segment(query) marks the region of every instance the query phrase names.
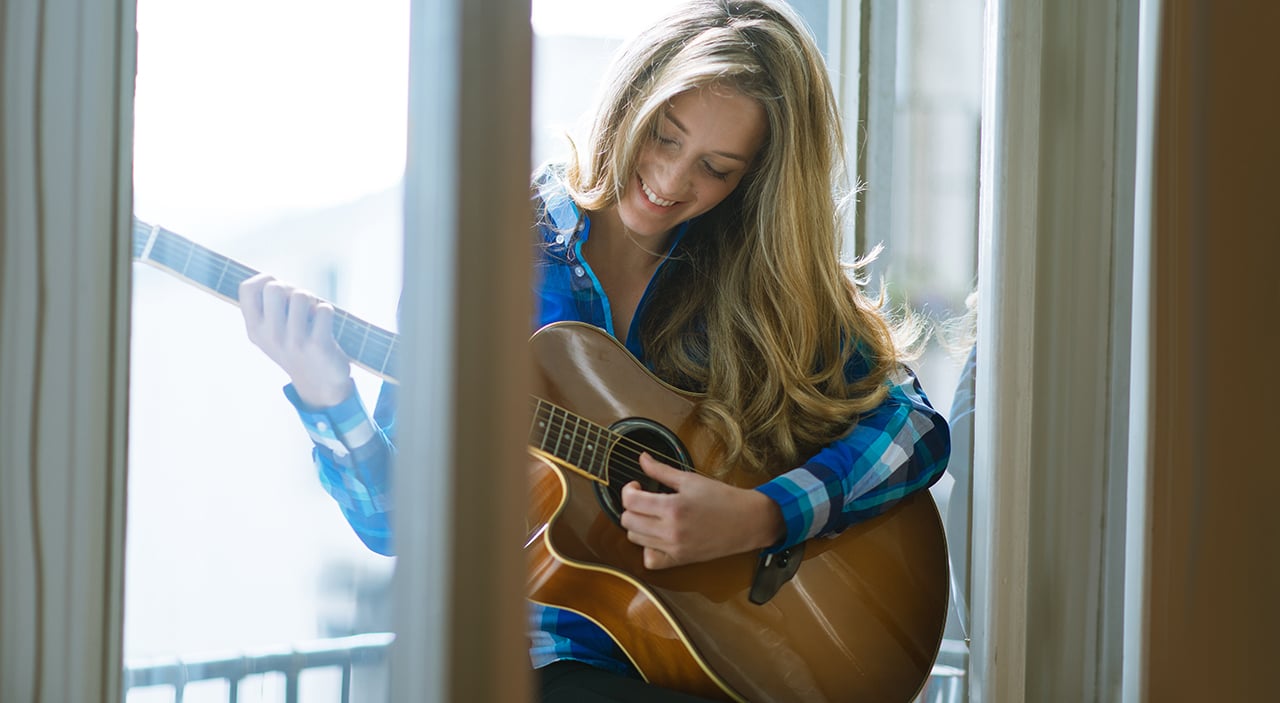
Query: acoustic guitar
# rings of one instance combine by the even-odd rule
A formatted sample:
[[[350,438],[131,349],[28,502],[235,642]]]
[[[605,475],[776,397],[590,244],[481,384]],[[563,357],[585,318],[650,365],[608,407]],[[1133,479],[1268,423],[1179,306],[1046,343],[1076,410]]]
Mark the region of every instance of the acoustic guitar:
[[[561,322],[539,329],[530,339],[535,371],[529,437],[531,497],[527,523],[528,599],[576,612],[598,624],[616,641],[647,681],[712,699],[761,703],[908,702],[925,684],[941,642],[948,600],[948,563],[942,523],[928,490],[914,493],[882,515],[830,537],[813,539],[769,558],[747,553],[655,572],[644,568],[641,548],[629,542],[619,523],[622,486],[635,479],[658,491],[638,467],[639,454],[646,450],[663,462],[691,472],[714,461],[716,443],[695,413],[699,398],[663,383],[649,372],[614,337],[587,323]],[[171,232],[134,219],[133,257],[236,303],[240,283],[257,272]],[[335,340],[355,364],[390,381],[396,381],[398,336],[338,309],[335,319]],[[758,480],[731,470],[722,480],[745,487]]]

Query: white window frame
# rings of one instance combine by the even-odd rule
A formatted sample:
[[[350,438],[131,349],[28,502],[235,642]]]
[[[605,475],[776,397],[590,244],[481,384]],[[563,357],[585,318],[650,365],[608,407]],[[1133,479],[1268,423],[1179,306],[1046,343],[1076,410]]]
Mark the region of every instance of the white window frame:
[[[895,90],[896,73],[898,0],[829,0],[828,59],[833,85],[844,122],[846,156],[851,184],[877,183],[876,191],[860,193],[846,219],[845,252],[850,254],[866,252],[869,241],[868,232],[888,232],[891,225]]]
[[[1116,700],[1120,692],[1124,641],[1125,518],[1128,483],[1129,407],[1138,0],[1067,3],[989,0],[986,13],[979,233],[979,328],[973,500],[972,625],[969,682],[970,700]],[[845,248],[862,253],[871,233],[887,231],[890,216],[897,0],[832,0],[831,62],[849,140],[849,161],[859,178],[878,187],[861,195]]]
[[[1109,701],[1120,697],[1123,618],[1132,290],[1138,0],[1067,3],[993,0],[987,12],[980,209],[978,381],[975,419],[973,636],[969,690],[974,700]]]
[[[391,657],[391,701],[521,701],[528,696],[530,678],[526,636],[525,563],[521,549],[525,529],[528,361],[526,352],[530,306],[528,230],[532,223],[529,201],[532,38],[529,0],[412,0],[409,138],[405,192],[404,292],[401,319],[406,358],[419,360],[405,369],[400,422],[423,431],[404,432],[398,449],[395,523],[398,558],[394,581],[397,638]]]
[[[132,0],[17,0],[0,4],[0,156],[0,417],[0,699],[13,702],[118,701],[122,686],[122,625],[128,345],[133,85],[135,46]]]

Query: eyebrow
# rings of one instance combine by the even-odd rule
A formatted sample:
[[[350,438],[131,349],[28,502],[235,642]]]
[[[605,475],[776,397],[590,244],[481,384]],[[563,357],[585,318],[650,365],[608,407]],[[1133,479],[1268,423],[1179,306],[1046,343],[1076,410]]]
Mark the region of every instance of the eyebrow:
[[[721,151],[713,151],[714,154],[727,158],[749,164],[749,160],[743,156],[729,152]],[[672,115],[669,112],[665,114],[665,118],[669,121],[684,134],[688,135],[688,129]]]

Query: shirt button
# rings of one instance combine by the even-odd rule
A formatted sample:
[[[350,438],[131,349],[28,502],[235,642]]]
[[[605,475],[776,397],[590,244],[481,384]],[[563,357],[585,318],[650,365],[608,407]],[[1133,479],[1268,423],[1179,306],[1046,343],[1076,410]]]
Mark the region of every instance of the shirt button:
[[[565,240],[564,234],[560,234],[556,236],[554,240],[556,244],[563,244]]]
[[[574,271],[575,275],[579,277],[583,276],[585,273],[583,266],[575,266]]]
[[[327,423],[321,421],[316,424],[316,429],[320,432],[325,432],[329,429]]]

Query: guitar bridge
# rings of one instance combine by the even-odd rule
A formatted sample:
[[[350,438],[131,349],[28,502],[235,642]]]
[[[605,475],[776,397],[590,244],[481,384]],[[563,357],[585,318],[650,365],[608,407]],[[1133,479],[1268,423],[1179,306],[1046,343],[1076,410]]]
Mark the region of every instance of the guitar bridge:
[[[783,585],[794,576],[803,560],[804,542],[775,554],[763,555],[759,558],[749,595],[750,602],[759,605],[763,605],[773,598]]]

